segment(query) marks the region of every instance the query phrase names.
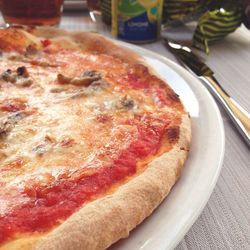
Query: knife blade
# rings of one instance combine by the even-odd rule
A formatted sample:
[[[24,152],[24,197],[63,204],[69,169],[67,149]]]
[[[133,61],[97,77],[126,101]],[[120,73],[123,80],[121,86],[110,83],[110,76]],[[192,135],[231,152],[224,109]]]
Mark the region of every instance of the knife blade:
[[[184,67],[190,71],[199,78],[217,100],[223,107],[231,119],[233,123],[249,147],[250,149],[250,114],[225,91],[219,83],[214,76],[214,72],[188,47],[166,39],[164,39],[164,43],[168,50],[173,53],[176,58]]]

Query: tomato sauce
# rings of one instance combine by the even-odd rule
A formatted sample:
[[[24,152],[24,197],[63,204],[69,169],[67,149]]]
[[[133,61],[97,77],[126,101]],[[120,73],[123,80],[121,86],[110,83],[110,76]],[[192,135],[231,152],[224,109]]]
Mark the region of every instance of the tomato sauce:
[[[110,165],[104,166],[91,176],[80,176],[76,181],[66,180],[59,181],[57,186],[50,187],[46,189],[39,186],[35,188],[35,198],[28,203],[15,209],[4,217],[0,218],[0,243],[3,243],[15,235],[15,233],[25,233],[37,231],[41,232],[49,230],[54,226],[59,224],[59,220],[64,220],[76,211],[82,206],[97,195],[104,193],[116,183],[122,182],[122,181],[136,173],[137,169],[136,162],[158,152],[160,144],[168,125],[168,121],[159,123],[158,125],[152,125],[151,121],[146,121],[142,124],[137,124],[139,135],[138,139],[132,142],[128,148],[122,151],[117,159]]]
[[[145,79],[140,78],[134,74],[133,73],[129,73],[128,75],[127,73],[126,79],[127,77],[126,82],[128,82],[130,86],[136,89],[147,88],[149,88],[149,82],[144,80]]]
[[[0,109],[1,111],[14,112],[21,111],[26,109],[26,104],[24,100],[16,98],[12,98],[14,99],[6,99],[0,102]]]
[[[47,39],[43,40],[41,40],[42,45],[44,48],[49,46],[51,43],[51,41]]]

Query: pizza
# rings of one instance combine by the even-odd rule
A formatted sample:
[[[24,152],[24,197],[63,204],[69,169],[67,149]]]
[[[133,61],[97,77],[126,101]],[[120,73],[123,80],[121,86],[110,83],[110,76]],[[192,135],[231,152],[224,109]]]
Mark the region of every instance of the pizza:
[[[183,106],[178,95],[159,77],[151,66],[146,64],[142,57],[106,38],[92,32],[72,32],[49,28],[17,28],[0,29],[0,32],[0,163],[0,249],[105,249],[121,238],[127,237],[130,231],[151,214],[167,195],[179,177],[188,153],[191,135],[190,117]]]

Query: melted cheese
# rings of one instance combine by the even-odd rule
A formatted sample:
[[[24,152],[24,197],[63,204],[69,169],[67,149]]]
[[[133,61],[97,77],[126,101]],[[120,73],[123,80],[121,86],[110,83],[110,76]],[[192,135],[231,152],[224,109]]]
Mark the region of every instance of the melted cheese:
[[[0,80],[0,101],[20,99],[25,103],[26,109],[14,112],[0,111],[0,122],[12,115],[22,115],[19,120],[12,123],[10,129],[0,137],[0,169],[1,173],[0,180],[0,216],[4,216],[17,206],[24,204],[30,200],[35,199],[35,195],[25,190],[38,186],[53,186],[60,180],[64,178],[72,180],[80,175],[92,175],[98,168],[107,166],[118,157],[121,151],[129,147],[132,141],[136,140],[138,133],[137,126],[129,121],[151,112],[155,118],[155,122],[160,122],[162,116],[170,111],[165,108],[156,105],[152,97],[145,92],[136,90],[132,88],[126,88],[116,83],[115,76],[126,74],[126,64],[114,64],[111,57],[82,54],[76,52],[51,54],[39,52],[39,56],[31,59],[19,54],[18,59],[9,58],[9,54],[5,53],[2,58],[0,64],[3,71],[10,69],[14,71],[21,66],[26,66],[33,84],[28,87],[21,87],[8,81]],[[68,76],[79,76],[82,72],[94,69],[102,73],[103,86],[86,86],[60,85],[57,80],[57,74],[62,73]],[[124,98],[134,101],[132,106],[127,107],[121,103]],[[34,67],[34,60],[42,60],[49,62],[53,62],[53,66],[38,63]],[[109,75],[111,71],[114,78]],[[75,62],[69,65],[70,61]],[[153,114],[156,109],[157,113]]]

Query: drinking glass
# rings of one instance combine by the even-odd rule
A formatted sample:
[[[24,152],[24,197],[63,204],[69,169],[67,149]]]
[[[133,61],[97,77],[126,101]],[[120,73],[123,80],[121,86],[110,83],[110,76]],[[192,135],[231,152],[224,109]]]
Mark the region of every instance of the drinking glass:
[[[13,25],[55,25],[59,24],[63,8],[63,0],[0,0],[0,8],[7,27],[8,26]]]

